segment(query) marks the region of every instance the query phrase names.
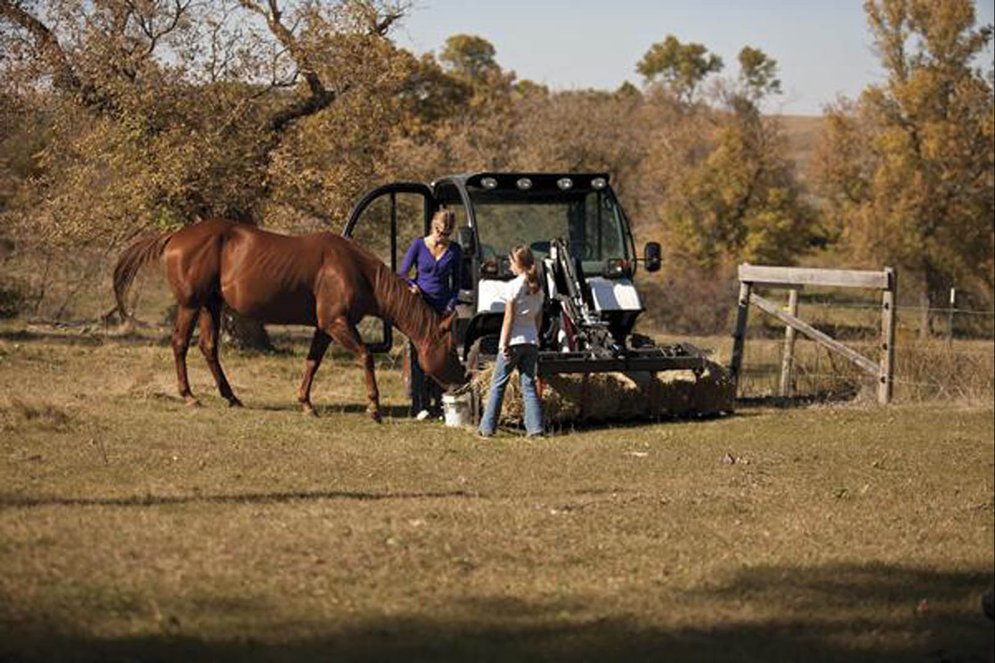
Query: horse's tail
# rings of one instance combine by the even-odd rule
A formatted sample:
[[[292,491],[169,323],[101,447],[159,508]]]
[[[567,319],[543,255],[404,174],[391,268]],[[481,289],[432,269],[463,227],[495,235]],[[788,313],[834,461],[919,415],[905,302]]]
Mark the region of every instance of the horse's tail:
[[[114,270],[113,285],[118,310],[122,319],[126,321],[131,319],[131,314],[127,311],[126,302],[126,295],[138,273],[145,265],[159,259],[172,233],[163,234],[152,232],[142,235],[127,248],[121,255]]]

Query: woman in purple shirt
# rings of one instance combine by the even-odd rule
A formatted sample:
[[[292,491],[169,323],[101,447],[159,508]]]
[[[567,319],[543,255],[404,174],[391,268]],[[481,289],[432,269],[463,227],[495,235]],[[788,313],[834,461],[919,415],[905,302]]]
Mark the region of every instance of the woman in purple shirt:
[[[413,240],[405,254],[398,273],[408,281],[412,291],[420,293],[426,302],[440,314],[448,314],[455,310],[461,278],[461,271],[463,259],[461,247],[449,240],[455,225],[455,215],[451,210],[439,209],[432,218],[430,235]],[[414,346],[409,343],[411,390],[412,404],[410,413],[420,419],[441,414],[441,391],[435,382],[427,378],[418,363]],[[416,274],[413,279],[408,276],[413,268]]]

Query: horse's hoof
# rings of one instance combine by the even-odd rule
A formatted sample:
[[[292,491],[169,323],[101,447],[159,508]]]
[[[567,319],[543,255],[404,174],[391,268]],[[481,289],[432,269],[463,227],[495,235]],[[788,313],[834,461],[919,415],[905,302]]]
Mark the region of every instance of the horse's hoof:
[[[309,404],[302,404],[302,415],[312,417],[318,417],[317,413],[314,407]]]
[[[380,412],[378,411],[374,411],[369,414],[374,422],[379,424],[382,423],[382,416]]]
[[[232,397],[228,402],[230,408],[240,408],[244,407],[243,403],[239,399]]]
[[[188,407],[192,408],[196,408],[201,407],[200,401],[196,398],[192,396],[188,396],[184,398],[184,404]]]

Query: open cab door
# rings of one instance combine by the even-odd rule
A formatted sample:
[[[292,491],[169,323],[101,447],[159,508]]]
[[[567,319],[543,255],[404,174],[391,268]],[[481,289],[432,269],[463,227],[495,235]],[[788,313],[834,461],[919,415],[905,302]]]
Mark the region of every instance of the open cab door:
[[[426,184],[415,182],[399,182],[377,188],[365,195],[354,208],[347,221],[342,234],[375,254],[396,273],[404,254],[413,239],[428,235],[431,217],[437,206],[431,190]],[[392,321],[368,317],[360,323],[359,330],[369,352],[388,352],[392,345]]]

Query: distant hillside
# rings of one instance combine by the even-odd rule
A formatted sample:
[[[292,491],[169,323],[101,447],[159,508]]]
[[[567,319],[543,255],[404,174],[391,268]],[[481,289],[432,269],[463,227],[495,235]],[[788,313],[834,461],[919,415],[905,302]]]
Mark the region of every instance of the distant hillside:
[[[777,116],[782,122],[789,147],[789,158],[793,159],[798,167],[798,175],[801,182],[807,184],[811,182],[815,155],[824,125],[824,119],[820,116],[781,115]]]

